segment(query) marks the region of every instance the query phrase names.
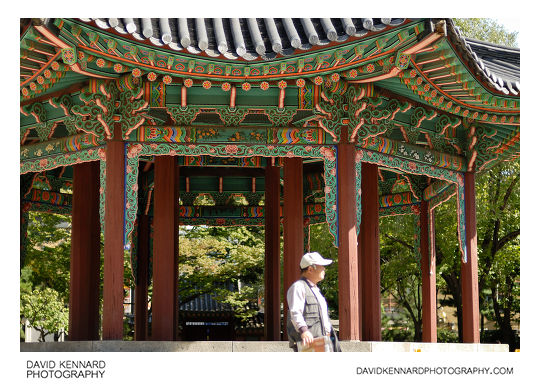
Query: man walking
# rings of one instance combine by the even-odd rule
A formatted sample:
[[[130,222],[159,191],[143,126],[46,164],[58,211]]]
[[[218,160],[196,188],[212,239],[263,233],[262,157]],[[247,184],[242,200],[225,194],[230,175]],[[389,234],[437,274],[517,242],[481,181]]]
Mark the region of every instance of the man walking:
[[[316,284],[325,278],[325,266],[331,264],[333,260],[325,259],[317,252],[311,252],[304,255],[300,262],[301,278],[292,284],[287,293],[287,301],[289,308],[287,323],[287,329],[289,340],[289,346],[297,351],[297,342],[301,341],[303,344],[308,346],[312,344],[315,338],[327,336],[332,340],[330,351],[341,351],[336,334],[331,325],[328,313],[328,309],[326,301]]]

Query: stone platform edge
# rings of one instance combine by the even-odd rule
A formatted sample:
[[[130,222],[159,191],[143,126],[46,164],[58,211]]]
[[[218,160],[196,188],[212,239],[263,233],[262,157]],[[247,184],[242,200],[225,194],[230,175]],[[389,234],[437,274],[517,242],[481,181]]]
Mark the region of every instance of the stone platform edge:
[[[196,341],[192,342],[184,341],[125,341],[109,340],[107,341],[80,341],[20,343],[20,352],[293,352],[287,342],[275,341]],[[380,352],[384,353],[401,352],[508,352],[510,347],[506,344],[441,343],[399,342],[341,341],[342,352]]]

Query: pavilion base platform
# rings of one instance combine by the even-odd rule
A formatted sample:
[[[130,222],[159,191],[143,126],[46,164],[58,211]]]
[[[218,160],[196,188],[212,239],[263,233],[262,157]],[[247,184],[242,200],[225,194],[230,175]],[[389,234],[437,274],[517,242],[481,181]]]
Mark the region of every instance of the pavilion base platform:
[[[110,340],[106,341],[75,341],[55,342],[21,343],[20,348],[21,352],[294,352],[288,347],[288,342],[274,341],[267,341],[263,342],[257,341],[119,341]],[[345,341],[341,341],[342,351],[347,352],[382,352],[386,353],[403,352],[509,352],[508,344],[446,343],[395,342]]]

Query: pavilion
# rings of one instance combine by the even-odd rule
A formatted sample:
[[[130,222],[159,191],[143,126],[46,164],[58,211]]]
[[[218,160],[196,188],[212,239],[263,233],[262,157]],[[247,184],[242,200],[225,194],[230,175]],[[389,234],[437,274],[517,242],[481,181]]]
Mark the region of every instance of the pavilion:
[[[519,156],[520,96],[520,50],[464,38],[450,19],[292,18],[205,19],[173,18],[149,19],[108,18],[89,19],[52,18],[48,19],[21,19],[20,66],[21,266],[24,260],[29,210],[64,213],[72,215],[69,339],[74,341],[99,340],[100,233],[104,234],[103,340],[123,340],[124,258],[128,259],[135,282],[135,339],[147,340],[148,284],[153,283],[151,340],[175,341],[178,327],[177,270],[179,225],[265,225],[265,339],[272,342],[281,339],[280,296],[298,276],[299,259],[309,247],[309,225],[326,221],[338,250],[339,334],[342,341],[381,341],[379,217],[390,215],[415,215],[422,274],[423,341],[436,342],[436,312],[434,208],[454,196],[457,201],[457,231],[461,253],[464,342],[479,343],[478,269],[475,200],[475,173]],[[283,229],[283,266],[280,266],[280,225]],[[202,197],[215,203],[211,206],[199,204]]]

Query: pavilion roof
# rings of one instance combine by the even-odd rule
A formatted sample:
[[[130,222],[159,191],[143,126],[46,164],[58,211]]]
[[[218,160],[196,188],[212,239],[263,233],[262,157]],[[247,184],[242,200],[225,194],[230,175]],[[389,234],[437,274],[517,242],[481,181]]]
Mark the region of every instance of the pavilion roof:
[[[338,42],[343,42],[352,37],[363,37],[371,33],[382,31],[402,25],[406,19],[378,18],[344,18],[340,19],[318,18],[217,18],[210,19],[198,18],[93,18],[80,19],[106,30],[113,30],[122,35],[127,35],[136,40],[143,41],[153,45],[179,51],[184,51],[194,54],[203,54],[213,57],[232,59],[257,60],[255,59],[271,60],[279,55],[288,56],[304,51]]]
[[[447,22],[451,28],[448,28],[448,35],[453,45],[461,55],[462,59],[471,67],[475,70],[476,75],[482,78],[489,84],[496,89],[506,94],[515,95],[519,95],[520,89],[520,49],[508,47],[469,38],[465,38],[454,24],[450,18]]]
[[[451,19],[317,18],[200,19],[53,18],[49,19],[21,19],[20,55],[21,129],[22,160],[43,155],[45,146],[57,150],[73,135],[85,135],[85,146],[97,145],[105,139],[101,133],[81,129],[85,116],[73,112],[92,102],[84,98],[99,94],[98,85],[114,80],[116,87],[139,87],[143,78],[144,88],[135,96],[149,103],[144,111],[137,110],[147,125],[190,127],[189,140],[224,142],[233,140],[240,126],[251,130],[250,135],[275,141],[278,131],[300,129],[312,135],[318,126],[315,143],[335,143],[342,124],[349,125],[351,140],[377,147],[368,126],[381,117],[370,116],[377,110],[388,124],[377,135],[400,145],[406,144],[460,158],[460,169],[469,161],[468,168],[476,158],[478,170],[519,154],[520,96],[520,50],[463,37]],[[325,117],[332,108],[331,97],[348,98],[348,91],[364,93],[365,109],[353,99],[357,112],[335,111],[332,120]],[[136,131],[130,126],[124,136],[146,135],[144,125]],[[482,143],[475,158],[476,142]]]
[[[520,96],[520,50],[479,41],[463,37],[451,19],[363,18],[217,18],[212,19],[194,18],[98,18],[64,19],[40,19],[21,19],[21,87],[25,86],[49,65],[48,61],[55,51],[52,47],[31,41],[35,34],[24,34],[29,25],[44,26],[55,35],[66,37],[61,31],[66,23],[76,26],[71,32],[72,43],[99,49],[94,54],[108,53],[102,42],[91,42],[96,31],[106,42],[111,38],[133,43],[143,49],[154,50],[153,56],[161,52],[179,56],[183,60],[196,60],[195,65],[207,65],[213,61],[217,64],[244,65],[275,62],[287,68],[282,77],[315,75],[296,70],[289,73],[290,59],[308,59],[306,55],[336,55],[336,63],[341,63],[342,70],[347,68],[347,59],[339,57],[341,48],[349,55],[355,43],[377,40],[377,48],[384,50],[384,36],[390,37],[400,33],[400,39],[407,39],[407,27],[424,23],[424,27],[416,32],[420,37],[434,32],[446,36],[449,46],[465,65],[468,71],[481,83],[496,94],[508,96]],[[73,84],[83,79],[80,74],[72,74],[65,79],[60,79],[55,89],[62,84]],[[115,77],[119,74],[110,73],[101,68],[101,74],[92,70],[99,77]],[[447,67],[455,65],[444,61],[450,56],[443,52],[438,61]],[[87,28],[85,37],[77,35],[81,27]],[[212,76],[195,71],[194,76]],[[457,67],[453,72],[458,74],[465,70]],[[40,84],[29,84],[33,87],[40,89]],[[321,69],[324,74],[327,70],[323,64]],[[244,73],[252,67],[241,68]],[[40,63],[47,64],[42,69]]]

